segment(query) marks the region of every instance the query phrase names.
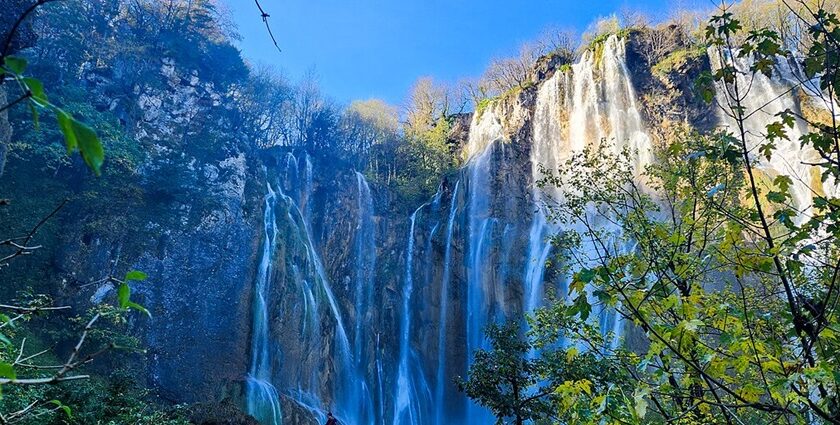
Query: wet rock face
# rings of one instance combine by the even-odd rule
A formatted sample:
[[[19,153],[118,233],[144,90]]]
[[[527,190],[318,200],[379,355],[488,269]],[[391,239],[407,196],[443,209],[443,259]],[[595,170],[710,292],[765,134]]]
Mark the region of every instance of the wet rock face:
[[[111,140],[105,140],[107,155],[103,178],[94,178],[76,156],[61,161],[53,170],[34,160],[31,152],[15,152],[3,177],[6,194],[18,204],[11,210],[22,227],[41,218],[65,196],[71,200],[40,237],[48,248],[19,265],[34,271],[13,282],[14,287],[33,286],[74,305],[80,314],[98,302],[112,302],[116,296],[112,284],[102,282],[102,277],[119,276],[134,268],[148,273],[148,281],[133,284],[134,297],[152,312],[152,319],[131,314],[130,325],[148,353],[137,366],[146,372],[148,383],[171,401],[186,402],[238,398],[247,364],[251,291],[259,241],[260,199],[264,180],[259,163],[243,140],[227,129],[236,115],[209,94],[211,88],[179,70],[166,75],[159,76],[170,83],[137,88],[135,103],[126,108],[124,102],[132,102],[131,95],[115,108],[117,112],[135,107],[146,120],[128,120],[127,131],[140,154],[127,159],[109,148]],[[109,75],[88,80],[91,99],[106,108],[113,103],[104,88],[116,84]],[[0,143],[4,140],[5,121],[0,121]],[[43,194],[43,200],[32,197],[33,193]],[[161,99],[160,104],[142,99]]]
[[[150,276],[149,280],[132,286],[136,298],[152,312],[152,319],[132,315],[132,325],[143,338],[147,351],[146,366],[150,383],[160,390],[163,396],[176,402],[212,400],[237,393],[247,364],[250,293],[259,238],[259,226],[253,214],[258,205],[246,195],[259,177],[253,173],[254,167],[240,155],[201,165],[201,170],[223,170],[223,177],[203,178],[204,185],[179,185],[162,189],[158,184],[140,183],[140,188],[149,195],[126,210],[102,211],[97,218],[110,226],[92,226],[84,222],[66,220],[59,244],[63,247],[54,260],[56,268],[73,283],[68,289],[81,309],[92,303],[111,300],[115,293],[109,284],[84,286],[81,282],[93,282],[108,273],[119,274],[131,269],[142,270]],[[120,221],[118,214],[128,214],[128,220]]]

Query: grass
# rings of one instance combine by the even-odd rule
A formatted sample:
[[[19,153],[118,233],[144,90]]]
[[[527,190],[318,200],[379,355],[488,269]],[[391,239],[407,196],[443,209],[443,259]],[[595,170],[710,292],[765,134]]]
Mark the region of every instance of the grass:
[[[706,50],[705,46],[700,45],[696,45],[676,50],[666,56],[652,67],[652,71],[657,74],[666,74],[683,65],[691,60],[701,57],[706,54]]]

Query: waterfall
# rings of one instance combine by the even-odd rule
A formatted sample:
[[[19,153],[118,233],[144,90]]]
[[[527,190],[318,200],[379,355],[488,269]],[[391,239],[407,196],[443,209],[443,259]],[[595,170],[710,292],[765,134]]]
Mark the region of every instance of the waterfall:
[[[587,51],[568,73],[557,72],[540,86],[538,90],[533,121],[533,141],[530,154],[532,179],[534,183],[543,178],[542,168],[553,171],[572,155],[581,152],[588,147],[595,147],[606,141],[606,147],[616,154],[627,148],[630,152],[637,178],[652,161],[652,142],[645,130],[626,63],[626,43],[614,35],[605,40],[599,58],[594,51]],[[549,235],[565,230],[583,230],[575,227],[563,229],[546,220],[545,202],[563,202],[564,192],[576,190],[566,186],[540,188],[534,185],[532,195],[535,205],[529,237],[528,259],[525,272],[526,291],[525,310],[529,312],[541,304],[544,296],[545,264],[552,247],[546,239]],[[621,325],[613,311],[600,309],[602,332],[614,332],[617,341],[621,333]],[[609,232],[619,232],[613,226],[602,221],[601,225]],[[592,247],[584,246],[583,252],[591,252]]]
[[[444,397],[448,381],[445,375],[446,369],[446,346],[447,318],[449,314],[449,291],[451,268],[451,253],[452,237],[457,210],[457,204],[460,181],[457,181],[451,196],[449,212],[446,230],[445,248],[440,298],[440,310],[438,320],[438,353],[436,382],[434,404],[436,425],[444,425],[445,407]]]
[[[411,214],[406,253],[406,268],[403,287],[403,303],[401,311],[399,357],[397,373],[393,422],[394,425],[417,425],[425,423],[423,419],[424,413],[421,408],[420,398],[424,396],[423,392],[428,388],[421,377],[415,372],[419,367],[419,362],[414,354],[410,344],[411,334],[411,301],[413,289],[413,279],[412,272],[413,268],[414,238],[416,219],[418,212],[429,204],[423,204]]]
[[[375,363],[377,383],[378,409],[378,416],[376,424],[385,424],[385,412],[384,393],[383,368],[381,352],[381,341],[380,334],[377,333],[375,341]]]
[[[492,312],[492,294],[496,291],[490,291],[490,283],[486,277],[492,270],[488,260],[488,240],[494,224],[490,202],[493,195],[491,178],[493,171],[494,144],[504,142],[501,121],[492,107],[488,107],[471,127],[467,148],[470,158],[466,167],[468,176],[467,197],[468,230],[466,276],[466,348],[468,355],[467,368],[472,364],[472,352],[484,346],[484,330],[490,319]],[[489,411],[467,399],[467,422],[472,424],[491,423],[493,418]]]
[[[472,403],[454,390],[451,375],[466,373],[476,350],[488,347],[484,334],[486,325],[539,308],[551,291],[563,300],[571,273],[552,273],[545,268],[553,248],[548,238],[563,231],[586,231],[580,224],[552,222],[548,205],[562,202],[579,187],[538,187],[544,169],[555,170],[573,155],[599,146],[616,155],[628,149],[638,183],[645,188],[642,172],[653,161],[652,142],[645,129],[626,61],[626,42],[611,35],[597,51],[587,51],[566,71],[558,71],[520,99],[496,101],[474,115],[464,152],[467,160],[448,196],[442,184],[433,199],[417,208],[408,218],[404,257],[378,259],[377,253],[404,243],[377,239],[377,221],[371,189],[362,173],[354,173],[356,197],[349,202],[342,196],[336,205],[352,212],[320,210],[320,201],[332,192],[313,179],[315,168],[307,155],[289,155],[277,169],[281,175],[265,196],[264,241],[253,293],[251,360],[247,382],[247,410],[264,424],[281,425],[280,394],[322,421],[327,410],[332,410],[343,424],[441,425],[453,423],[482,425],[496,422],[489,411]],[[756,111],[747,124],[753,149],[768,122],[787,107],[802,112],[795,93],[789,92],[792,69],[780,78],[770,79],[758,74],[752,86],[757,95],[748,97],[747,113]],[[793,197],[802,210],[809,208],[813,197],[802,184],[814,181],[813,169],[801,163],[812,159],[812,153],[798,146],[798,137],[808,129],[797,120],[789,142],[781,141],[772,160],[757,159],[763,173],[788,173],[794,180]],[[327,262],[331,274],[327,275],[320,246],[314,223],[347,238],[347,251]],[[614,334],[613,345],[621,343],[623,325],[614,310],[601,305],[591,296],[593,320],[598,320],[603,334]],[[621,245],[621,231],[598,211],[588,210],[588,216],[605,235],[615,238],[609,249],[629,253],[634,247]],[[286,333],[271,328],[269,317],[290,318],[295,327]],[[383,274],[404,261],[404,267],[376,291],[378,266]],[[594,247],[585,241],[576,253],[586,267],[594,258]],[[329,275],[345,275],[346,290],[332,286]],[[348,213],[349,220],[320,219],[330,213]],[[270,288],[288,297],[273,303]],[[332,250],[336,239],[327,237],[323,243]],[[529,95],[535,94],[532,112],[528,108]]]
[[[752,55],[724,59],[711,48],[709,54],[713,67],[720,68],[721,60],[725,60],[736,68],[736,78],[744,111],[744,129],[748,150],[756,152],[757,170],[770,180],[777,175],[786,175],[792,179],[790,193],[798,214],[795,220],[799,224],[811,217],[814,194],[812,188],[829,194],[836,193],[837,187],[833,177],[823,184],[818,177],[819,168],[811,165],[820,161],[817,153],[810,146],[802,147],[799,138],[808,132],[808,125],[801,119],[796,118],[792,128],[786,128],[788,139],[776,139],[772,156],[768,159],[758,153],[758,147],[764,143],[767,125],[780,120],[778,114],[788,109],[802,116],[801,101],[808,100],[815,102],[816,107],[826,107],[823,101],[817,99],[814,91],[818,90],[818,84],[811,82],[800,83],[796,76],[798,72],[785,57],[778,57],[773,70],[775,78],[770,78],[760,72],[754,73],[750,71],[753,61]],[[738,123],[733,117],[733,107],[725,95],[727,88],[721,84],[717,91],[717,99],[722,108],[718,114],[723,126],[739,137]],[[797,97],[800,93],[804,94],[803,99]]]
[[[271,186],[267,185],[268,193],[265,197],[265,207],[263,223],[264,227],[264,237],[262,254],[254,287],[253,316],[251,350],[251,364],[247,381],[247,411],[265,425],[281,425],[283,421],[278,392],[271,382],[272,371],[269,330],[269,313],[266,299],[270,288],[273,256],[276,240],[276,230],[275,215],[276,195]]]
[[[376,243],[375,238],[373,201],[368,183],[361,173],[355,172],[358,190],[357,207],[358,220],[355,235],[355,289],[354,293],[355,321],[353,356],[355,363],[353,378],[356,388],[347,392],[347,398],[345,402],[345,409],[352,413],[352,406],[357,406],[357,413],[354,417],[354,424],[374,423],[373,400],[365,378],[367,369],[368,361],[365,348],[368,337],[367,329],[364,325],[369,325],[370,321],[369,309],[372,305],[376,262]],[[381,416],[375,423],[382,423]]]
[[[373,403],[365,375],[366,362],[363,358],[365,336],[359,327],[354,327],[354,344],[351,344],[338,300],[334,293],[312,234],[312,219],[314,187],[313,167],[308,155],[300,158],[288,153],[283,184],[278,193],[285,210],[285,223],[289,230],[284,236],[289,273],[285,278],[285,284],[300,291],[295,303],[301,310],[301,342],[306,345],[303,360],[312,361],[315,368],[329,371],[332,387],[324,387],[320,374],[312,371],[295,370],[296,378],[287,389],[292,399],[315,417],[323,418],[327,410],[331,410],[344,423],[369,423],[373,416]],[[370,251],[373,243],[372,201],[367,183],[357,178],[360,210],[357,232],[357,286],[368,290],[354,299],[357,314],[366,314],[372,288],[372,271],[375,251]],[[324,338],[327,323],[331,332],[331,341]],[[326,400],[331,400],[331,406],[324,405]]]
[[[543,203],[548,202],[543,193],[556,194],[556,190],[537,187],[537,182],[544,177],[542,170],[556,170],[570,152],[569,147],[561,142],[565,139],[561,124],[562,100],[561,94],[567,75],[557,71],[552,77],[544,82],[538,89],[533,120],[533,142],[531,146],[530,155],[534,214],[528,240],[528,255],[525,267],[525,278],[526,288],[524,304],[524,311],[529,312],[540,306],[543,296],[543,285],[545,265],[552,246],[547,238],[555,229],[548,222]]]

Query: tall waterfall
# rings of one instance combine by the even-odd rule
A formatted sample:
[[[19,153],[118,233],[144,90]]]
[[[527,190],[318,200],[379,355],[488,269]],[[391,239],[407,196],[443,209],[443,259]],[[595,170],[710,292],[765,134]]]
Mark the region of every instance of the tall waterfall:
[[[466,286],[466,352],[471,353],[485,345],[484,330],[492,318],[496,301],[489,277],[493,267],[488,260],[489,239],[495,223],[490,204],[493,195],[491,178],[493,173],[494,145],[504,142],[500,120],[493,109],[487,109],[471,128],[467,149],[474,153],[467,166],[468,182],[467,188],[468,200],[467,211],[469,228],[467,245]],[[471,424],[488,423],[493,419],[489,411],[468,400],[466,404],[467,412],[466,420]],[[471,357],[468,357],[467,367],[471,364]]]
[[[406,269],[403,286],[401,318],[400,322],[399,355],[395,393],[393,420],[393,425],[412,425],[423,424],[425,413],[420,399],[427,396],[428,386],[419,368],[418,359],[416,354],[411,346],[412,322],[412,297],[414,289],[413,267],[415,230],[417,214],[429,204],[423,204],[411,214],[406,249]]]
[[[255,282],[252,310],[252,325],[251,364],[247,381],[247,412],[266,425],[282,425],[282,415],[278,393],[271,381],[272,377],[272,368],[271,343],[269,333],[269,315],[267,301],[267,295],[270,288],[273,256],[277,235],[276,231],[275,216],[276,194],[268,184],[265,199],[265,207],[263,223],[264,229],[264,238],[257,278]]]
[[[531,148],[532,179],[535,183],[544,177],[542,170],[555,170],[573,154],[606,142],[606,148],[617,154],[623,149],[629,149],[638,176],[652,160],[652,146],[650,137],[646,133],[636,101],[636,96],[626,65],[626,44],[615,35],[606,39],[599,58],[594,51],[587,51],[578,63],[572,66],[571,74],[557,72],[539,88],[533,120],[534,138]],[[545,264],[552,246],[546,240],[546,236],[562,230],[546,220],[545,202],[562,202],[564,192],[576,188],[539,188],[535,186],[532,192],[536,206],[529,239],[529,260],[525,275],[529,293],[526,301],[526,311],[538,307],[542,301]],[[622,329],[612,312],[601,310],[603,332],[613,331],[618,338]]]
[[[366,377],[367,367],[370,361],[366,349],[370,334],[369,324],[371,316],[370,311],[373,301],[376,260],[376,239],[373,216],[374,215],[373,200],[368,182],[361,173],[355,172],[358,189],[357,210],[358,219],[355,231],[355,265],[354,311],[355,327],[353,348],[354,372],[353,383],[357,387],[346,392],[345,409],[350,410],[353,406],[357,406],[357,413],[354,417],[354,423],[382,423],[383,417],[375,418],[373,399]]]
[[[446,230],[443,266],[440,295],[440,310],[438,320],[438,353],[434,400],[435,425],[445,425],[445,396],[448,388],[452,385],[446,375],[447,365],[447,339],[449,307],[451,268],[452,239],[456,215],[458,211],[457,207],[458,193],[460,185],[460,179],[452,191]]]

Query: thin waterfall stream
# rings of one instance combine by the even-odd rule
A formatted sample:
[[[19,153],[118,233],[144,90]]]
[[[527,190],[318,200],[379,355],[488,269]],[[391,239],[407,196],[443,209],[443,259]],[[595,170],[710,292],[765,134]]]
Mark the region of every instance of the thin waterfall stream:
[[[253,319],[251,353],[252,360],[247,381],[247,411],[263,424],[272,425],[282,425],[282,414],[278,392],[271,382],[272,372],[271,340],[269,334],[270,325],[267,299],[267,295],[270,288],[273,255],[276,242],[275,206],[277,197],[271,186],[267,185],[267,194],[265,198],[265,208],[263,221],[264,231],[263,247],[257,276],[254,287],[254,298],[252,310]]]

